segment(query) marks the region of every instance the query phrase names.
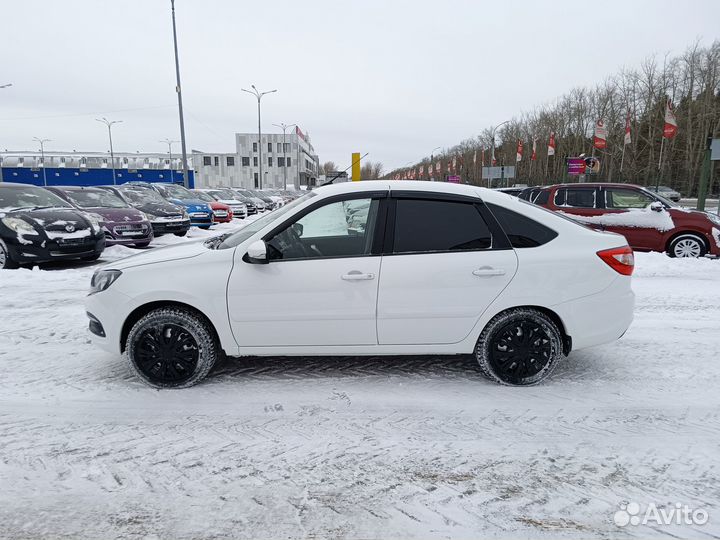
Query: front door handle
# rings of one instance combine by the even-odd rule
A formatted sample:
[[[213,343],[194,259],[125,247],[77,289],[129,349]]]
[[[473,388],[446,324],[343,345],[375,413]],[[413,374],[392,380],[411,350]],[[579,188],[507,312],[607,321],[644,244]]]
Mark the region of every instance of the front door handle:
[[[375,274],[371,273],[365,273],[355,270],[353,270],[341,276],[341,280],[350,281],[373,280],[375,278]]]
[[[503,269],[496,269],[491,267],[487,267],[482,267],[473,271],[473,275],[481,277],[502,276],[507,272]]]

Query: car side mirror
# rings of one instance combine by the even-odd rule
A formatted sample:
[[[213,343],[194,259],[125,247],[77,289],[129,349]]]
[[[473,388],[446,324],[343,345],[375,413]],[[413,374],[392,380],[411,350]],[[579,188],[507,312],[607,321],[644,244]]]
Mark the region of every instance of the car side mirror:
[[[664,210],[664,206],[661,202],[657,201],[650,203],[650,209],[653,211],[657,212],[661,212]]]
[[[302,237],[304,229],[303,225],[300,223],[293,223],[292,227],[294,231],[297,235],[298,237]]]
[[[249,245],[248,250],[246,254],[243,258],[245,261],[251,264],[268,264],[269,262],[267,255],[267,246],[263,240],[258,240]]]

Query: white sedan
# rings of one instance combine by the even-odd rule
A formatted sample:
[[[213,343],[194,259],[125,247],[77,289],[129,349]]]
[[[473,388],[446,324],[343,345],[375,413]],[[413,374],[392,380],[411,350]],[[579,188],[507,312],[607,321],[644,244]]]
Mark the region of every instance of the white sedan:
[[[210,239],[152,250],[109,264],[95,272],[86,304],[93,340],[105,350],[126,355],[138,376],[153,388],[188,387],[204,379],[223,352],[226,356],[475,354],[482,372],[497,383],[528,386],[547,378],[563,355],[575,350],[620,339],[632,321],[634,300],[630,278],[634,265],[633,253],[621,235],[594,231],[564,217],[508,195],[473,186],[423,182],[366,181],[322,187],[232,233]]]

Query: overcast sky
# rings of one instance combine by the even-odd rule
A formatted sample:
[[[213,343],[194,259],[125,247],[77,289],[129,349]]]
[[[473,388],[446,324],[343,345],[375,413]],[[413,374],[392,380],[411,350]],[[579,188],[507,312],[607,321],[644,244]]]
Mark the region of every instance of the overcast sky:
[[[263,131],[279,131],[272,123],[297,123],[311,136],[321,161],[332,160],[343,167],[349,165],[351,151],[370,152],[368,159],[384,162],[386,169],[418,161],[437,147],[448,147],[520,112],[549,101],[578,85],[591,85],[623,67],[636,67],[646,55],[682,52],[696,38],[707,44],[720,36],[720,1],[548,1],[304,0],[176,0],[177,19],[188,147],[211,152],[234,151],[233,133],[257,130],[256,101],[239,89],[255,84],[260,90],[279,90],[263,99]],[[0,57],[0,82],[14,85],[0,91],[0,148],[34,150],[33,136],[53,139],[45,148],[52,150],[108,151],[106,128],[93,119],[101,116],[124,121],[113,130],[115,151],[167,151],[160,139],[179,139],[169,0],[3,0]]]

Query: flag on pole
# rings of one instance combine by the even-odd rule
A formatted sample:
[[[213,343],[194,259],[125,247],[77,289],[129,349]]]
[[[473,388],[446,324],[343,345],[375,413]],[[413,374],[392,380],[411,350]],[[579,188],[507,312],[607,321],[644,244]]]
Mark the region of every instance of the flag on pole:
[[[537,137],[533,137],[532,146],[532,148],[531,161],[535,161],[537,158],[536,149],[537,151],[536,145],[537,141]]]
[[[624,141],[624,145],[628,145],[632,142],[631,135],[631,123],[630,110],[628,109],[626,117],[625,128]]]
[[[550,136],[548,146],[548,150],[547,155],[550,156],[554,156],[555,154],[556,145],[555,140],[555,132],[550,132]]]
[[[607,144],[607,134],[606,129],[604,125],[604,121],[602,119],[598,119],[596,123],[595,128],[593,142],[594,147],[598,149],[602,149],[606,148]]]
[[[457,163],[456,156],[453,156],[452,161],[452,170],[455,171],[457,170]]]
[[[669,98],[666,103],[665,116],[665,122],[663,132],[663,138],[670,139],[676,136],[678,128],[676,117],[673,108],[672,103]]]
[[[481,150],[481,167],[484,167],[484,160],[485,152],[484,148],[482,149]]]
[[[477,161],[477,150],[474,151],[473,160],[473,166],[475,166]]]
[[[520,139],[518,139],[517,145],[516,158],[516,162],[520,162],[522,160],[523,150],[523,141]]]
[[[439,173],[441,168],[441,164],[439,160],[435,165],[435,169],[436,173]]]

